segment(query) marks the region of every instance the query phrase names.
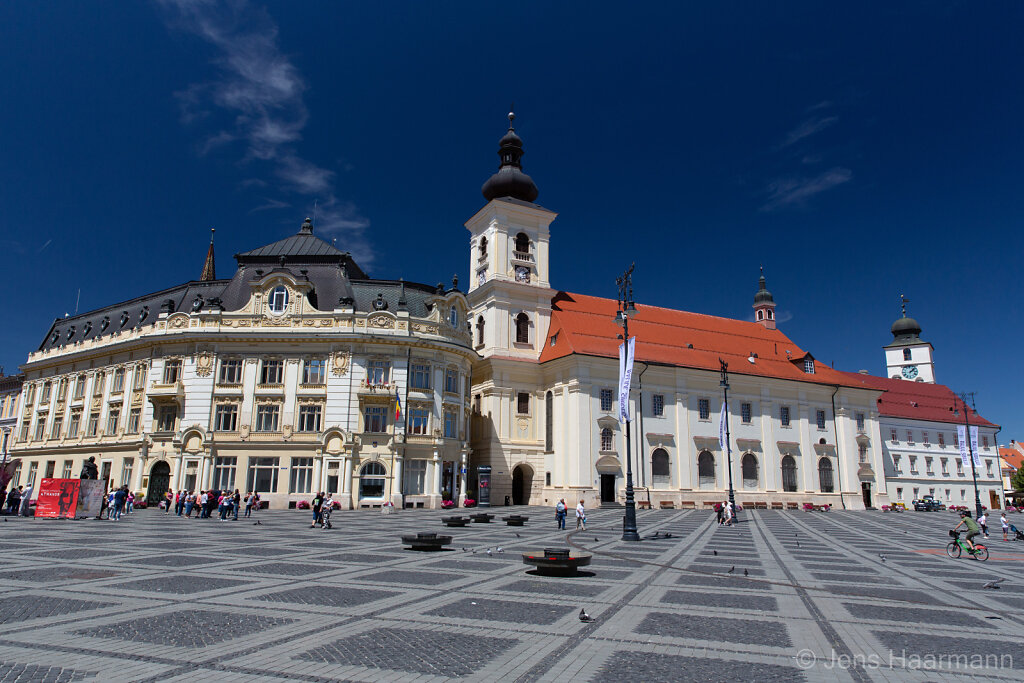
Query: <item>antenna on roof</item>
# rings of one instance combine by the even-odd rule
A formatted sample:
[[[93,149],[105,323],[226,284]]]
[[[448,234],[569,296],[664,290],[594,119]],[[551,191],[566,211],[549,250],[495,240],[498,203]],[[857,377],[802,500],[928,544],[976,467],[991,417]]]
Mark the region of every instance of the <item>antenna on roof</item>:
[[[76,298],[75,315],[77,315],[79,309],[80,297],[80,295],[81,291],[79,287],[78,292]]]

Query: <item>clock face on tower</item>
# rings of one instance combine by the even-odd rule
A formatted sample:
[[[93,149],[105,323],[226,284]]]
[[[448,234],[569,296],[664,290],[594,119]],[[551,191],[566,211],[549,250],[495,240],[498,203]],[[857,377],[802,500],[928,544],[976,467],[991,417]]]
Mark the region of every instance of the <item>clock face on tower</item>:
[[[530,280],[530,271],[528,267],[524,266],[516,266],[515,273],[516,281],[521,282],[528,283]]]
[[[916,379],[919,373],[917,366],[912,365],[902,367],[902,374],[904,378],[909,379]]]

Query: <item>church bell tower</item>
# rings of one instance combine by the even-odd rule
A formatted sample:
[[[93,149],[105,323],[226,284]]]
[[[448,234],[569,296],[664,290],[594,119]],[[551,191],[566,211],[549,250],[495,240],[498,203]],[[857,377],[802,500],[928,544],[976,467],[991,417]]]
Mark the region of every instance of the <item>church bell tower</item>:
[[[909,300],[901,296],[901,307],[902,315],[890,328],[894,337],[893,341],[885,347],[887,377],[935,384],[934,362],[933,357],[934,349],[931,344],[920,338],[921,328],[916,320],[907,316],[905,307]]]

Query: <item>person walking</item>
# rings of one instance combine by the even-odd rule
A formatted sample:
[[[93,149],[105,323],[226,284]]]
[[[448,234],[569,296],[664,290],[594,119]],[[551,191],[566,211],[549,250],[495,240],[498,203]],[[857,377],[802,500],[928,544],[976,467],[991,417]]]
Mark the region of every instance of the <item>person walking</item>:
[[[987,527],[987,511],[983,510],[982,515],[976,520],[982,532],[984,538],[989,538]]]
[[[318,522],[321,522],[321,511],[323,503],[323,493],[319,491],[312,501],[313,521],[311,525],[311,528],[315,527]]]
[[[1000,519],[1003,536],[1003,541],[1008,541],[1009,522],[1006,516],[1006,512],[1005,511],[1001,513]]]
[[[200,498],[200,509],[196,519],[206,517],[206,513],[208,509],[209,491],[202,491]]]
[[[187,496],[187,492],[179,489],[176,495],[175,504],[175,512],[176,516],[182,516]]]
[[[168,489],[165,495],[165,504],[164,509],[166,515],[170,512],[175,500],[174,495],[173,489]]]
[[[240,493],[237,488],[232,496],[233,521],[238,521],[238,513],[241,501],[241,497]]]
[[[26,487],[22,493],[20,501],[20,515],[26,517],[30,516],[30,506],[33,487],[31,481]]]
[[[20,502],[23,488],[21,485],[16,488],[12,487],[11,491],[7,494],[6,505],[7,514],[16,514],[20,506]]]
[[[724,507],[723,503],[715,503],[714,508],[716,515],[716,520],[718,525],[722,525],[724,520]]]
[[[247,518],[250,517],[253,504],[253,492],[247,492],[245,499],[245,512],[244,516]]]
[[[258,492],[252,491],[252,508],[253,512],[259,512],[261,505],[261,500],[260,496]]]
[[[112,510],[108,519],[115,521],[119,521],[121,518],[127,496],[127,486],[115,489],[114,496],[114,502]]]
[[[565,530],[565,522],[567,514],[567,506],[563,498],[559,500],[555,507],[556,517],[556,521],[558,530]]]
[[[135,498],[134,493],[129,490],[127,493],[126,504],[126,511],[129,515],[133,512],[134,506],[134,500]]]
[[[230,501],[228,495],[223,494],[218,497],[218,509],[220,517],[220,521],[226,521],[227,516],[229,509]]]
[[[334,502],[332,497],[332,493],[327,493],[321,508],[321,529],[332,529],[332,524],[330,519],[333,509]]]
[[[731,503],[727,501],[724,506],[725,512],[725,525],[730,527],[733,523],[733,507]]]
[[[581,498],[576,507],[576,528],[586,530],[586,518],[584,502]]]

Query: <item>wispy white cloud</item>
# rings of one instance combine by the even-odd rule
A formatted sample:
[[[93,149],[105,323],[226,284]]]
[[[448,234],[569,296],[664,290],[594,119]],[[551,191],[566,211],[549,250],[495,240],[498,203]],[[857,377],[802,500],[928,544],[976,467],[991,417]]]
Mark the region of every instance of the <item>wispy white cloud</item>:
[[[286,189],[317,200],[321,209],[320,229],[338,234],[345,248],[364,255],[364,261],[372,258],[363,233],[368,223],[354,207],[337,198],[334,172],[302,157],[296,149],[310,116],[303,98],[307,86],[298,69],[278,45],[278,28],[266,10],[245,0],[157,0],[168,12],[168,21],[174,26],[195,35],[216,48],[214,62],[220,73],[210,82],[192,84],[177,94],[183,123],[194,125],[219,126],[198,148],[203,155],[233,144],[244,144],[243,162],[266,166],[267,176],[249,178],[241,182],[242,187],[263,187],[273,178]],[[253,211],[287,208],[289,204],[272,205],[268,202]]]
[[[249,210],[248,214],[250,214],[266,210],[275,209],[286,208],[291,206],[291,204],[283,201],[267,198],[266,198],[264,203]]]
[[[816,176],[810,177],[793,177],[781,178],[771,181],[768,185],[767,190],[769,197],[768,202],[760,208],[764,211],[769,211],[789,206],[801,205],[814,196],[850,181],[853,175],[849,168],[835,167]]]
[[[42,252],[43,251],[52,243],[52,239],[47,239],[46,242],[41,245],[37,250],[37,254]]]
[[[825,117],[815,116],[805,120],[787,134],[783,142],[780,144],[779,149],[784,149],[833,125],[840,119],[836,116],[827,116]]]

